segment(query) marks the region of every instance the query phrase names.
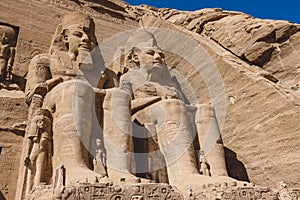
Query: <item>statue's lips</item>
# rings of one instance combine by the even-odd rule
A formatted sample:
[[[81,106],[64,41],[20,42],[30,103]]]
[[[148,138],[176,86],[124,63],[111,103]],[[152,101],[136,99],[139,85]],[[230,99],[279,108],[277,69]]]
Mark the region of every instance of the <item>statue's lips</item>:
[[[164,64],[158,61],[155,61],[154,60],[153,65],[158,65],[162,66]]]
[[[154,62],[152,66],[154,67],[161,68],[165,65],[159,62]]]
[[[92,51],[91,50],[91,49],[90,45],[84,44],[80,44],[78,48],[78,50]]]

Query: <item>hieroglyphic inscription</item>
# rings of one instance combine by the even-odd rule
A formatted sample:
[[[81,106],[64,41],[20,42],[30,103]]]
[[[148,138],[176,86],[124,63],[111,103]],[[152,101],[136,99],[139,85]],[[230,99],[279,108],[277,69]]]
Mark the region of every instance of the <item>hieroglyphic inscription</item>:
[[[260,200],[258,199],[265,200],[279,200],[278,193],[271,190],[267,188],[253,187],[240,187],[236,188],[232,187],[230,188],[226,188],[220,189],[222,188],[216,188],[213,190],[204,190],[200,192],[196,192],[195,199],[209,199],[213,197],[216,198],[224,200],[251,200],[255,199]]]
[[[183,200],[183,195],[173,189],[170,185],[164,184],[144,184],[122,185],[114,185],[111,183],[101,183],[93,184],[87,183],[85,184],[81,184],[75,187],[76,189],[72,190],[72,194],[69,196],[68,200],[73,200],[75,196],[79,197],[75,199],[106,200],[162,200],[169,199]]]
[[[9,178],[11,175],[13,170],[15,158],[15,150],[11,147],[2,147],[2,149],[0,159],[0,169],[1,173],[0,174],[0,178]]]
[[[15,187],[17,187],[13,184],[15,183],[17,177],[16,173],[18,170],[18,163],[19,165],[18,156],[19,152],[16,150],[12,143],[3,143],[3,140],[0,140],[1,153],[0,156],[0,200],[1,198],[1,193],[5,199],[13,199],[15,194]]]
[[[46,53],[48,51],[49,45],[47,45],[43,43],[39,43],[35,41],[23,39],[19,39],[18,42],[17,49],[17,53],[15,61],[16,63],[16,68],[18,71],[22,73],[23,74],[17,74],[20,76],[24,76],[27,71],[28,66],[31,59],[35,56],[42,53]]]

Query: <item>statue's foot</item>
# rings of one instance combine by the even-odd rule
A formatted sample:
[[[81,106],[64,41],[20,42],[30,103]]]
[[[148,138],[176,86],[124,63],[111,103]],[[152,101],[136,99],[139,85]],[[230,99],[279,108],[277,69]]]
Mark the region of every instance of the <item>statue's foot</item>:
[[[198,191],[202,190],[206,188],[227,187],[236,186],[253,186],[253,184],[243,181],[239,181],[230,177],[226,176],[221,176],[213,177],[196,174],[191,174],[193,175],[188,175],[169,184],[173,185],[178,188],[181,192],[185,192],[190,188],[194,191]]]
[[[108,178],[89,169],[85,167],[74,167],[70,169],[66,168],[66,184],[85,183],[90,183],[107,182],[111,182]]]
[[[137,177],[129,172],[128,171],[124,171],[118,170],[111,168],[109,168],[108,171],[108,176],[110,180],[111,180],[115,183],[125,183],[129,184],[142,183],[149,183],[152,181],[150,180]]]

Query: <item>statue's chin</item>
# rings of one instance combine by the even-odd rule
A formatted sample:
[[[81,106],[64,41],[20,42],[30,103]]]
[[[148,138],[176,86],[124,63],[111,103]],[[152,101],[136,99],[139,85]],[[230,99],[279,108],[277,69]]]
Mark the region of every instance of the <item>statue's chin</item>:
[[[159,63],[155,63],[155,64],[146,67],[148,73],[150,74],[155,73],[163,75],[163,74],[168,73],[169,73],[168,68],[166,67],[167,66]]]
[[[154,71],[164,71],[166,67],[165,65],[158,63],[154,63],[152,64],[148,64],[140,66],[140,68],[141,68],[146,71],[150,73]]]
[[[78,65],[80,69],[89,69],[93,68],[93,63],[92,56],[90,50],[86,49],[80,49],[78,52],[77,58],[76,60]]]

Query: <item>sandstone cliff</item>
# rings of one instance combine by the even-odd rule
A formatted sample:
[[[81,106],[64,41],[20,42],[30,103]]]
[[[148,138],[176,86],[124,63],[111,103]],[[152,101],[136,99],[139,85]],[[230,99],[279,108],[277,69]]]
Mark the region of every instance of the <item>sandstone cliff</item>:
[[[36,54],[48,52],[53,33],[62,16],[66,13],[73,10],[81,10],[92,16],[95,21],[98,41],[103,41],[118,33],[132,29],[139,28],[142,24],[146,27],[157,27],[180,32],[198,43],[206,51],[198,57],[208,55],[217,68],[225,90],[225,106],[220,106],[216,108],[217,115],[222,124],[222,133],[226,151],[227,167],[231,176],[241,180],[249,180],[258,185],[274,187],[277,181],[282,180],[286,181],[290,186],[299,187],[300,179],[300,126],[298,122],[300,118],[299,105],[300,92],[299,87],[300,25],[282,21],[256,19],[247,14],[216,9],[204,9],[193,12],[186,12],[170,9],[159,9],[147,6],[131,6],[120,0],[34,0],[30,1],[22,0],[9,1],[5,0],[0,2],[0,23],[9,24],[18,28],[17,52],[14,65],[15,83],[20,87],[17,92],[14,88],[4,88],[0,90],[1,111],[0,116],[0,198],[14,199],[18,174],[18,170],[22,170],[23,162],[21,155],[21,150],[24,133],[24,122],[27,118],[27,108],[24,102],[24,95],[23,91],[29,62]],[[167,52],[168,60],[168,65],[176,69],[185,79],[178,78],[183,84],[186,79],[194,92],[198,102],[211,102],[211,94],[205,81],[209,77],[203,77],[192,65],[189,60],[179,57],[171,52]],[[214,95],[223,94],[222,88],[214,88]],[[199,67],[210,67],[211,63],[204,60]],[[181,52],[187,51],[191,47],[183,45]]]

